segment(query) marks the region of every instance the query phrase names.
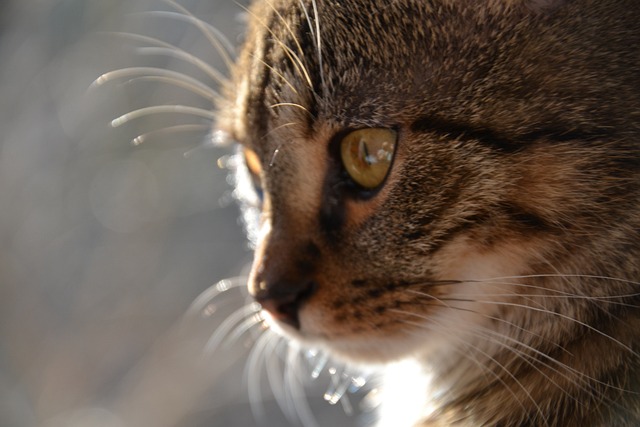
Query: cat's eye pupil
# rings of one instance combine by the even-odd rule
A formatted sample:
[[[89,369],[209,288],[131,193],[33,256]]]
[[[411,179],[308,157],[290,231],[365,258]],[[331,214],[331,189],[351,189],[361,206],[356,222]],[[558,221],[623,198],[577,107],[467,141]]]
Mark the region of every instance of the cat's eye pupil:
[[[382,128],[360,129],[349,133],[340,141],[341,147],[341,158],[345,171],[354,182],[365,189],[374,189],[381,185],[389,171],[395,150],[397,136],[395,131]]]

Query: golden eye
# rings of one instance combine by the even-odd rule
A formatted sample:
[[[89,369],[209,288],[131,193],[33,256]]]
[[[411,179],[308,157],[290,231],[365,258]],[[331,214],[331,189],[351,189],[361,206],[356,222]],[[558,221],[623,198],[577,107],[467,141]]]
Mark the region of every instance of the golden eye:
[[[261,162],[256,152],[248,148],[243,148],[243,153],[247,167],[253,176],[257,178],[260,177],[262,170]]]
[[[366,189],[373,189],[381,185],[388,173],[396,147],[397,135],[393,130],[381,128],[369,128],[354,131],[346,135],[341,141],[341,158],[345,169],[353,181]]]

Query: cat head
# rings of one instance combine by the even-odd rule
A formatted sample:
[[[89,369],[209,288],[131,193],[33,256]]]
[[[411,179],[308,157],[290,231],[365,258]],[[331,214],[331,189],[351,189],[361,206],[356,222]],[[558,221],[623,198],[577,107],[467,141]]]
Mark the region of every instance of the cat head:
[[[526,303],[533,286],[553,290],[552,274],[605,274],[613,264],[624,262],[624,253],[594,261],[596,253],[613,250],[603,242],[613,229],[603,231],[602,222],[622,217],[636,202],[629,201],[629,194],[637,192],[637,155],[629,156],[636,149],[637,129],[629,126],[629,117],[639,111],[636,75],[625,70],[628,48],[640,41],[630,30],[632,16],[606,2],[593,2],[587,9],[577,2],[545,2],[363,1],[259,1],[248,11],[251,27],[219,111],[219,127],[240,143],[252,179],[262,197],[257,246],[249,286],[278,329],[305,342],[330,348],[335,353],[357,360],[390,360],[418,353],[441,352],[466,340],[478,340],[478,327],[500,328],[507,324],[552,326],[530,310],[516,321],[507,307]],[[603,40],[625,40],[604,49]],[[536,274],[535,285],[522,277]]]

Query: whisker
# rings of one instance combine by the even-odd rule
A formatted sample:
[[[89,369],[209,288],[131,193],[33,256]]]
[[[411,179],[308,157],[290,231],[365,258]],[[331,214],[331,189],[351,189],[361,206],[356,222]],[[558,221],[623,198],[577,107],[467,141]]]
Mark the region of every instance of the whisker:
[[[315,28],[311,21],[310,15],[308,10],[303,0],[299,0],[299,3],[303,11],[312,39],[314,39],[316,43],[315,45],[318,57],[318,67],[322,88],[322,96],[324,100],[326,97],[326,90],[324,74],[323,69],[323,63],[320,33],[318,14],[317,6],[314,0],[312,6],[314,10]]]
[[[108,31],[106,32],[98,32],[98,34],[102,34],[113,37],[119,37],[123,38],[153,45],[160,46],[172,49],[183,50],[172,44],[158,38],[153,37],[141,34],[133,33],[125,31]]]
[[[266,413],[262,401],[261,380],[262,366],[261,361],[264,361],[265,349],[270,342],[278,338],[277,335],[270,333],[270,331],[265,331],[257,340],[250,353],[247,360],[244,374],[245,380],[248,385],[248,391],[249,405],[253,416],[255,420],[259,420],[266,419]]]
[[[291,36],[298,49],[298,53],[304,58],[304,51],[300,45],[299,41],[288,22],[268,0],[267,3],[275,13],[284,25]],[[296,58],[299,63],[303,73],[311,90],[314,90],[309,73],[306,66],[303,63],[301,58],[291,49],[291,54]],[[320,65],[322,68],[322,59],[320,59]],[[305,16],[307,13],[305,8],[305,10]]]
[[[550,341],[542,336],[505,319],[493,316],[467,308],[448,306],[447,307],[455,310],[469,312],[491,320],[496,321],[519,330],[519,331],[533,336],[539,339],[541,339],[563,351],[567,352],[567,350],[558,343]],[[447,297],[439,297],[435,299],[444,304],[444,301],[469,302],[473,302],[476,300],[451,298]],[[409,292],[423,296],[434,298],[432,295],[417,291],[409,290]]]
[[[603,397],[603,395],[595,390],[594,385],[588,383],[587,379],[605,387],[628,393],[638,394],[638,393],[606,383],[577,370],[555,359],[549,355],[534,348],[518,340],[484,327],[480,327],[484,333],[477,336],[482,336],[494,343],[499,345],[514,354],[545,377],[567,396],[584,407],[584,403],[577,401],[573,395],[554,381],[551,377],[547,375],[527,359],[532,359],[540,363],[555,373],[576,385],[593,397],[595,392],[597,396]],[[494,338],[491,338],[487,335],[492,335],[511,342],[521,346],[527,350],[557,365],[561,368],[575,374],[578,378],[574,378],[553,367],[551,364],[535,358],[531,355],[518,350],[513,347]],[[615,403],[608,397],[609,403]]]
[[[344,390],[342,390],[342,386],[339,388],[341,389],[340,394],[336,396],[337,399],[340,403],[345,414],[350,416],[354,414],[354,408],[349,397],[347,393],[353,393],[354,388],[357,387],[357,379],[352,375],[345,372],[345,377],[343,380]]]
[[[211,88],[199,80],[180,72],[154,67],[129,67],[108,72],[101,75],[89,86],[89,90],[96,88],[109,82],[117,79],[126,78],[144,77],[157,76],[164,77],[181,81],[188,85],[196,87],[201,91],[208,92],[212,92]]]
[[[290,345],[288,350],[285,367],[285,376],[287,383],[287,394],[295,412],[303,426],[308,427],[318,427],[318,424],[310,408],[306,398],[303,384],[300,378],[296,374],[297,370],[293,368],[298,366],[299,361],[298,357],[300,350],[297,346]]]
[[[208,75],[213,80],[220,84],[224,84],[226,80],[224,76],[218,71],[205,62],[194,55],[182,50],[173,49],[164,47],[136,47],[136,52],[141,55],[163,55],[182,60],[193,65]]]
[[[302,77],[306,80],[308,87],[313,90],[313,86],[312,81],[308,73],[306,68],[301,60],[296,53],[279,38],[275,34],[268,25],[257,16],[249,9],[241,5],[242,8],[249,14],[269,32],[273,38],[273,40],[279,44],[283,49],[284,53],[287,55],[298,72],[302,74]]]
[[[234,330],[225,338],[224,345],[225,347],[229,347],[239,339],[243,335],[255,326],[261,326],[265,331],[268,327],[263,324],[265,319],[260,310],[250,317],[246,319],[236,326]]]
[[[186,313],[185,317],[191,317],[201,315],[208,317],[215,309],[213,300],[217,298],[221,295],[233,289],[244,288],[246,285],[247,278],[242,276],[238,276],[221,280],[201,293],[191,304]]]
[[[281,79],[294,93],[294,94],[298,95],[299,93],[295,87],[290,83],[288,79],[274,68],[274,67],[263,60],[259,58],[254,54],[249,55],[254,59],[258,61],[264,66]]]
[[[466,297],[471,298],[464,301],[474,301],[474,297],[525,297],[549,299],[562,299],[585,300],[595,302],[607,302],[608,304],[633,308],[640,308],[640,306],[633,304],[620,302],[611,300],[620,299],[631,298],[640,296],[640,293],[628,294],[623,294],[611,296],[591,296],[574,294],[570,294],[562,292],[562,295],[527,294],[513,293],[475,293],[453,294],[447,294],[452,298],[462,301],[465,299],[457,299]],[[550,288],[549,291],[553,291]]]
[[[419,279],[421,280],[403,281],[400,284],[400,286],[408,287],[419,286],[440,286],[449,285],[464,284],[470,281],[456,280],[425,280]]]
[[[286,102],[283,102],[279,103],[273,104],[269,107],[273,109],[279,107],[284,107],[286,106],[299,108],[303,110],[310,115],[312,115],[308,109],[301,105],[297,103]]]
[[[568,320],[584,327],[595,333],[604,337],[612,341],[631,353],[633,355],[637,357],[640,356],[633,349],[615,338],[584,322],[564,314],[521,304],[497,301],[475,300],[475,303],[484,304],[489,304],[513,307],[544,313],[550,315],[559,317],[563,319]]]
[[[261,139],[265,139],[271,134],[276,132],[281,129],[292,126],[299,125],[299,123],[297,122],[289,122],[278,126],[270,130],[264,134],[261,138]]]
[[[148,141],[149,140],[159,136],[168,134],[177,133],[199,131],[207,131],[210,129],[210,125],[187,124],[179,125],[171,126],[156,130],[145,133],[138,136],[131,141],[132,145],[138,146]]]
[[[589,279],[608,280],[628,284],[640,286],[640,282],[626,279],[609,276],[598,275],[584,274],[572,274],[555,273],[551,274],[535,274],[527,275],[505,276],[491,278],[479,280],[483,281],[510,280],[515,279],[540,278],[582,278]]]
[[[303,11],[308,27],[313,39],[316,39],[314,27],[311,22],[310,16],[309,15],[308,10],[303,0],[299,0],[299,4]]]
[[[320,77],[321,78],[322,90],[323,99],[326,99],[326,89],[324,76],[323,69],[323,63],[322,48],[320,26],[319,17],[317,4],[316,0],[312,0],[312,4],[314,11],[314,16],[316,27],[317,47],[318,59],[319,65],[318,65]]]
[[[494,332],[486,328],[479,328],[484,332],[481,336],[493,343],[498,345],[517,356],[518,359],[523,361],[541,375],[558,388],[562,393],[582,406],[585,404],[576,399],[570,392],[560,385],[550,376],[545,373],[533,363],[530,359],[536,360],[532,355],[516,349],[516,348],[503,342],[499,339],[490,337],[492,335],[507,340],[522,346],[528,350],[563,367],[568,368],[567,366],[546,354],[531,347],[515,339]],[[559,370],[553,367],[548,363],[541,360],[537,360],[538,362],[560,376],[575,384],[575,380]],[[575,370],[572,371],[580,376],[585,376]],[[584,386],[580,385],[583,390],[588,391]],[[581,384],[586,382],[582,379],[580,379]],[[589,390],[593,391],[592,385]]]
[[[139,53],[143,54],[156,53],[161,53],[183,59],[200,69],[213,79],[219,83],[224,83],[226,79],[221,73],[209,64],[196,56],[174,45],[157,38],[139,34],[126,32],[108,32],[106,34],[153,45],[157,48],[162,48],[165,50],[155,52],[147,49],[153,49],[153,47],[141,47],[137,48]]]
[[[147,81],[157,82],[171,85],[185,89],[201,97],[213,102],[220,95],[215,91],[207,87],[203,87],[197,86],[192,83],[186,82],[184,80],[171,77],[155,76],[143,76],[130,79],[123,83],[123,85],[135,84],[136,82]]]
[[[267,356],[265,363],[267,378],[271,391],[279,407],[290,422],[295,424],[295,413],[286,395],[287,391],[283,369],[283,364],[280,358],[281,350],[283,346],[289,345],[283,338],[274,342],[265,349]]]
[[[594,382],[605,387],[613,389],[618,391],[640,395],[639,393],[610,384],[589,376],[553,358],[547,354],[536,349],[520,341],[487,328],[482,328],[488,333],[495,334],[502,338],[518,344],[541,357],[549,360],[557,364],[563,368],[580,376],[585,377]],[[475,313],[485,317],[505,323],[522,331],[533,335],[539,338],[544,338],[539,335],[531,332],[521,327],[510,322],[468,309],[451,306],[446,306],[450,309]],[[560,350],[572,356],[574,355],[558,343],[552,342],[544,340],[555,346]],[[539,361],[549,368],[568,379],[571,379],[547,363]],[[434,320],[426,316],[415,313],[414,315],[430,322]],[[409,313],[408,311],[391,309],[390,311],[394,311],[403,314]],[[449,301],[449,299],[440,297],[437,301]],[[629,347],[623,346],[628,350],[632,351]],[[593,389],[593,385],[589,385],[589,389]],[[582,384],[587,380],[581,379]],[[430,296],[427,293],[423,296]],[[525,353],[522,354],[531,357]],[[588,390],[583,387],[584,391]],[[456,298],[454,301],[458,301]]]
[[[297,47],[297,49],[300,55],[304,55],[304,52],[300,44],[298,39],[287,21],[273,5],[270,1],[266,0],[265,1],[271,8],[278,17],[289,33]]]
[[[511,378],[527,396],[528,398],[536,408],[538,413],[548,426],[548,422],[542,410],[526,388],[522,384],[513,373],[510,372],[507,367],[502,364],[489,354],[483,351],[478,346],[472,345],[471,346],[474,350],[481,354],[489,360],[491,360],[494,364]],[[424,320],[427,320],[431,323],[435,323],[440,324],[440,328],[446,329],[441,323],[420,314],[410,312],[405,310],[391,309],[391,311],[406,315],[417,317]],[[487,371],[494,374],[496,379],[505,387],[520,404],[522,408],[526,410],[524,405],[513,391],[497,374],[490,370]],[[462,342],[465,346],[469,346],[471,344],[461,341],[458,337],[453,339],[459,342]],[[438,301],[442,302],[445,306],[450,307],[438,298],[431,296],[433,298]],[[425,329],[425,325],[417,323],[414,325]]]
[[[330,404],[334,405],[341,401],[343,397],[349,388],[351,384],[351,378],[345,371],[344,367],[338,370],[334,368],[334,372],[332,374],[332,389],[326,391],[324,395],[324,399]]]
[[[518,279],[553,278],[567,278],[605,280],[627,284],[640,286],[640,282],[637,281],[610,276],[583,274],[569,274],[555,273],[553,274],[535,274],[525,275],[503,276],[499,276],[482,279],[448,280],[417,280],[406,283],[406,286],[422,286],[431,285],[435,286],[448,285],[452,285],[468,283],[498,282],[502,281]],[[528,286],[540,289],[547,289],[547,288],[515,282],[502,282],[508,284],[516,284],[522,286]],[[548,289],[555,292],[561,293],[563,291]]]
[[[448,296],[464,298],[479,296],[511,297],[510,296],[526,298],[529,302],[535,302],[529,298],[549,298],[547,299],[559,298],[582,299],[595,301],[607,301],[609,304],[633,308],[637,308],[637,305],[611,300],[639,297],[640,293],[628,293],[616,295],[588,296],[546,287],[518,282],[503,281],[504,279],[521,278],[544,278],[548,277],[555,278],[584,278],[604,280],[612,280],[627,284],[640,284],[640,283],[623,279],[618,279],[606,276],[580,275],[553,275],[546,274],[542,275],[535,275],[519,276],[501,277],[477,280],[455,281],[432,281],[411,283],[407,286],[435,286],[450,285],[468,283],[487,283],[534,289],[558,295],[513,293],[509,294],[498,294],[476,293],[450,294]],[[542,305],[535,303],[539,305],[542,309]]]
[[[235,311],[224,320],[217,328],[215,332],[207,342],[204,348],[204,354],[212,354],[220,345],[221,343],[228,335],[242,320],[259,312],[261,308],[259,304],[254,302],[240,308]]]
[[[487,333],[495,335],[500,338],[505,339],[523,347],[527,350],[532,352],[539,356],[552,362],[559,366],[559,367],[577,375],[578,376],[575,380],[567,375],[562,373],[559,369],[554,368],[548,363],[537,360],[545,366],[566,379],[573,382],[578,381],[584,385],[579,387],[583,390],[591,393],[595,391],[594,386],[588,383],[587,380],[593,381],[593,382],[608,388],[619,391],[636,395],[640,395],[639,393],[632,390],[626,389],[610,384],[588,375],[570,366],[563,363],[547,354],[536,349],[514,338],[500,334],[487,328],[481,328]],[[523,357],[525,356],[531,358],[533,357],[527,353],[519,352]],[[574,398],[570,393],[566,393],[569,397]],[[558,388],[564,391],[565,390],[559,387]]]
[[[321,352],[320,357],[320,358],[316,363],[311,374],[311,378],[313,379],[317,379],[320,375],[324,369],[329,360],[328,354],[322,353]]]
[[[453,333],[446,336],[461,344],[464,348],[472,350],[479,353],[494,364],[502,371],[513,380],[516,385],[520,388],[536,408],[538,413],[548,426],[548,422],[541,409],[535,400],[518,379],[502,364],[493,357],[485,352],[480,350],[478,346],[469,343],[461,339],[456,333]],[[468,359],[486,373],[490,374],[497,381],[510,393],[522,409],[527,413],[527,408],[518,396],[497,373],[481,362],[473,357],[471,351],[464,352],[460,350],[455,351],[460,355]],[[447,327],[429,318],[430,324],[434,323],[440,326],[443,331],[438,331],[425,324],[404,320],[403,323],[416,327],[420,330],[426,330],[437,333],[439,332],[444,333],[445,330],[450,330]],[[394,310],[406,315],[426,319],[422,315],[402,310]]]
[[[111,127],[118,127],[130,121],[146,116],[151,115],[168,113],[175,114],[177,113],[199,117],[208,119],[213,121],[215,117],[214,113],[212,111],[200,108],[181,105],[157,105],[159,106],[146,107],[132,111],[117,118],[111,121]]]
[[[324,400],[333,405],[333,404],[337,403],[337,399],[335,397],[337,390],[340,385],[340,377],[342,374],[342,372],[338,373],[338,370],[334,367],[329,367],[328,371],[330,375],[330,384],[323,396]]]
[[[170,16],[176,19],[184,21],[195,25],[208,40],[220,55],[228,69],[232,68],[233,60],[230,55],[234,54],[234,49],[232,45],[218,29],[206,22],[196,17],[184,7],[172,0],[162,0],[166,3],[181,13],[162,11],[154,11],[148,12],[149,14],[163,16]]]
[[[273,152],[273,154],[269,163],[269,166],[270,168],[274,166],[275,162],[277,157],[280,152],[280,149],[282,145],[280,143]]]

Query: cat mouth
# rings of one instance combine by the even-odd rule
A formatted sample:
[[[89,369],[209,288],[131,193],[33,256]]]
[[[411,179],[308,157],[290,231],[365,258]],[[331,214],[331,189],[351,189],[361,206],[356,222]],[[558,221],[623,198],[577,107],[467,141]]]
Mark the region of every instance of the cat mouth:
[[[326,313],[304,305],[295,316],[296,322],[292,322],[292,317],[283,317],[262,306],[262,314],[268,327],[277,334],[297,342],[304,348],[323,351],[346,362],[369,363],[373,364],[386,363],[404,359],[415,353],[417,340],[412,335],[396,330],[364,330],[352,325],[340,324],[326,320]]]

